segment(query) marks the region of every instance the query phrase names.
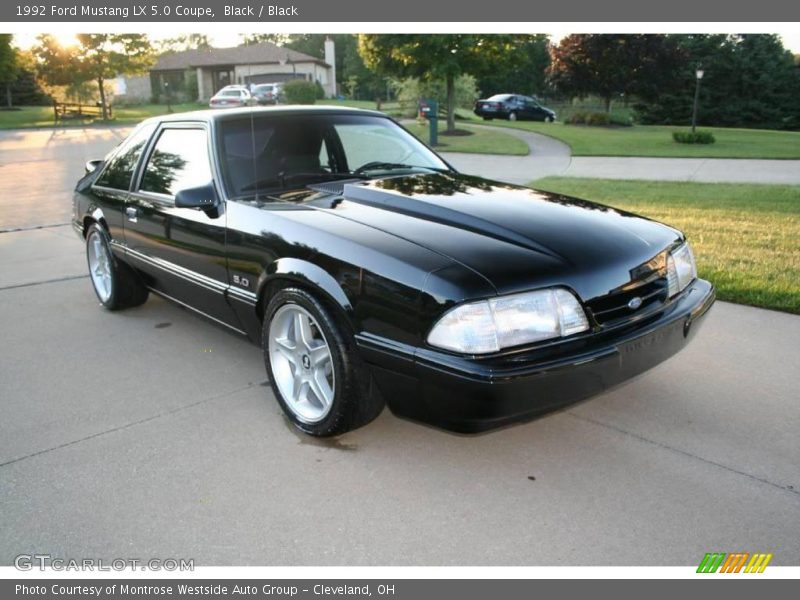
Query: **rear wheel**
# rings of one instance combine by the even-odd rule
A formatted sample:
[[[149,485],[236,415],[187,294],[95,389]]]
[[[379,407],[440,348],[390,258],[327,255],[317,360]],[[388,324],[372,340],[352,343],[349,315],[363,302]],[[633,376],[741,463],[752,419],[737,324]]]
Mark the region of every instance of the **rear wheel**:
[[[338,435],[366,424],[378,416],[383,408],[383,400],[372,382],[371,376],[357,354],[352,336],[327,307],[307,291],[297,288],[286,288],[276,293],[270,301],[265,311],[262,340],[265,364],[273,391],[282,409],[294,425],[306,433],[316,436]]]
[[[145,302],[148,296],[148,290],[141,282],[135,272],[127,265],[115,259],[110,249],[108,236],[104,229],[93,223],[88,229],[86,240],[87,260],[91,282],[98,299],[103,307],[109,310],[116,310],[136,306]]]
[[[517,113],[512,111],[513,112],[509,113],[508,120],[511,121],[516,121],[518,120],[518,116]]]

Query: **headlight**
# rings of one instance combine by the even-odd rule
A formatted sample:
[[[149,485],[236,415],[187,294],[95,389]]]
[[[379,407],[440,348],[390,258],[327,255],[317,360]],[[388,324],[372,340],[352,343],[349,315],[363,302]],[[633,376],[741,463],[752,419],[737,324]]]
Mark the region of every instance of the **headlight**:
[[[696,266],[693,254],[689,243],[686,242],[670,253],[667,261],[668,277],[668,288],[669,296],[672,297],[684,290],[697,276]]]
[[[565,289],[554,288],[460,305],[446,313],[435,325],[428,336],[428,343],[436,347],[469,354],[495,353],[501,349],[552,338],[571,335],[588,329],[589,325],[585,314],[575,296]]]

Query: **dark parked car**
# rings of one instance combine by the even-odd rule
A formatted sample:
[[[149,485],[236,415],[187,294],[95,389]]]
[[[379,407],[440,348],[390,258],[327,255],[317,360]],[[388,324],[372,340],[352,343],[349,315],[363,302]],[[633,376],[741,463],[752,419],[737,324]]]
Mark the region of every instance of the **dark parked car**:
[[[541,106],[537,100],[531,97],[514,94],[498,94],[484,100],[478,100],[475,105],[474,113],[486,120],[491,120],[495,118],[505,119],[513,121],[520,120],[528,120],[554,122],[557,114],[551,109]]]
[[[577,199],[460,174],[394,121],[377,112],[321,107],[274,107],[176,114],[143,121],[105,160],[90,163],[74,194],[74,228],[85,243],[92,284],[101,305],[112,311],[144,303],[150,291],[175,301],[260,344],[273,393],[293,424],[311,435],[334,435],[367,423],[379,414],[385,402],[398,414],[459,431],[479,431],[547,411],[605,390],[659,363],[680,350],[695,333],[715,298],[712,285],[697,278],[691,248],[680,231],[626,212]]]

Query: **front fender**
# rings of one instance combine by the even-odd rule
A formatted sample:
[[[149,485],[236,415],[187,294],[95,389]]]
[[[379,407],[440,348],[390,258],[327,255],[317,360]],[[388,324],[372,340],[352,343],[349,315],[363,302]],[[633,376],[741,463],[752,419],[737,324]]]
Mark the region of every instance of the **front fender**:
[[[353,308],[351,302],[338,282],[332,276],[319,266],[305,260],[296,258],[284,257],[276,260],[269,265],[259,278],[258,285],[258,297],[263,299],[263,293],[267,285],[278,279],[291,280],[322,290],[344,311],[348,314],[352,314]]]

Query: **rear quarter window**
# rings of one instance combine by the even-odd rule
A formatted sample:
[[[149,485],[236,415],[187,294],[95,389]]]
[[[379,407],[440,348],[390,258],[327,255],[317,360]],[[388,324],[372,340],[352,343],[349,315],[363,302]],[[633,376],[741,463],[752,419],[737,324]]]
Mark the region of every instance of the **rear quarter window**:
[[[111,156],[95,183],[99,186],[128,191],[132,177],[142,153],[150,138],[156,128],[156,124],[147,124],[134,131]]]

